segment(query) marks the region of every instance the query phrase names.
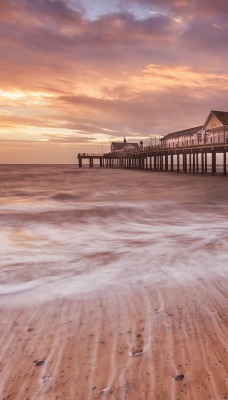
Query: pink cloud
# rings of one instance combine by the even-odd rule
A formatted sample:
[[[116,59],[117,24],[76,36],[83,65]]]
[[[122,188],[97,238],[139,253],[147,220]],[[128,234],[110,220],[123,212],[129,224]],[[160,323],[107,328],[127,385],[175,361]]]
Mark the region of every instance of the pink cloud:
[[[5,138],[9,134],[27,137],[29,129],[39,137],[54,143],[94,143],[104,137],[111,138],[125,135],[137,138],[153,134],[160,134],[202,123],[202,118],[211,108],[224,109],[227,96],[227,29],[226,14],[228,9],[227,2],[220,0],[216,2],[210,0],[206,3],[202,0],[192,1],[148,0],[122,2],[122,7],[113,11],[92,20],[87,17],[85,2],[67,0],[63,1],[39,0],[3,0],[1,4],[0,23],[0,118],[1,129],[0,137]],[[146,7],[148,12],[138,16],[133,13],[132,3]],[[158,13],[150,14],[155,9]]]

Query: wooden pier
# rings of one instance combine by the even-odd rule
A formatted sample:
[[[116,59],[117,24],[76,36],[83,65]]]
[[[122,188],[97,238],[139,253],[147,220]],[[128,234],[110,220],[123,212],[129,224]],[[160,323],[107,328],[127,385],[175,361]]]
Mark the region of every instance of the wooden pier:
[[[94,167],[94,160],[99,160],[99,167],[118,168],[123,168],[144,170],[173,172],[196,173],[200,173],[204,174],[210,172],[213,176],[217,171],[217,164],[218,154],[221,160],[220,165],[222,164],[222,171],[223,175],[227,175],[227,160],[228,142],[223,143],[208,144],[180,147],[174,147],[164,148],[160,146],[153,147],[148,146],[138,150],[131,150],[123,152],[111,152],[104,155],[80,153],[77,155],[79,168],[83,167],[83,160],[89,161],[89,166]]]

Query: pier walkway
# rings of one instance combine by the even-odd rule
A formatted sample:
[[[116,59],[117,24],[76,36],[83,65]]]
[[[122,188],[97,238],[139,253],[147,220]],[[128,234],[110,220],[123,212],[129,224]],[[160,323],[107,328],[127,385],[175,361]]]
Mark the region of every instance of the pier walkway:
[[[149,146],[136,150],[130,150],[122,152],[112,152],[104,154],[93,154],[79,153],[77,157],[78,159],[78,166],[83,168],[83,160],[89,161],[89,166],[94,167],[94,160],[99,160],[99,167],[138,169],[142,170],[161,171],[192,173],[212,173],[213,175],[218,171],[218,167],[222,167],[221,171],[225,176],[227,173],[227,160],[228,142],[223,142],[225,143],[201,144],[192,146],[170,147],[166,148],[161,146]]]

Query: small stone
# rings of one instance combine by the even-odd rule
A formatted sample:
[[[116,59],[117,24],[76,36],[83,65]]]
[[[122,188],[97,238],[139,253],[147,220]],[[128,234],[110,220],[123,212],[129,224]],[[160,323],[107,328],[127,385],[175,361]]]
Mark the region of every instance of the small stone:
[[[27,332],[33,332],[33,329],[32,328],[28,328]]]
[[[102,389],[100,392],[101,396],[102,394],[106,394],[110,391],[110,387],[109,387]]]
[[[132,352],[132,357],[142,356],[141,355],[143,354],[143,350],[137,350]]]
[[[137,334],[137,338],[140,338],[141,336],[141,334]]]
[[[179,374],[175,376],[175,380],[178,381],[182,381],[184,378],[184,374]]]
[[[43,360],[34,360],[33,363],[37,366],[41,366],[46,362]]]

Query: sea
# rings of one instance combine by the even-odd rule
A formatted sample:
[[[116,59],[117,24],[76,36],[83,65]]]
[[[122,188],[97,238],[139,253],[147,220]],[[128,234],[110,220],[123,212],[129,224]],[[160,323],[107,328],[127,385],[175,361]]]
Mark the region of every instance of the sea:
[[[24,305],[72,296],[87,296],[96,295],[100,292],[123,290],[142,285],[156,285],[175,286],[181,284],[191,284],[197,281],[225,277],[228,271],[228,178],[220,175],[201,175],[102,168],[79,168],[75,165],[0,165],[0,298],[7,302]]]

